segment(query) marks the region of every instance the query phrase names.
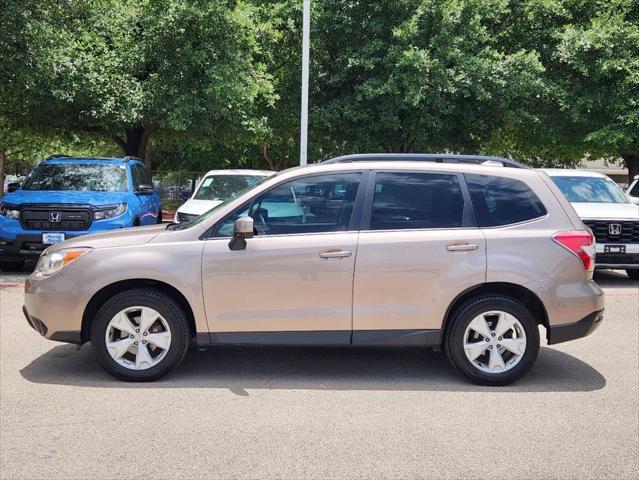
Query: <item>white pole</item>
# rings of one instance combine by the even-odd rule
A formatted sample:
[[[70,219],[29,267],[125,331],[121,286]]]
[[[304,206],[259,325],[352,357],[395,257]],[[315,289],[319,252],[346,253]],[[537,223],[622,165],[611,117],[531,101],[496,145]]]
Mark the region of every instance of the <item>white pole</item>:
[[[310,0],[303,0],[303,30],[302,53],[302,81],[301,104],[301,117],[300,140],[300,165],[307,165],[308,122],[308,100],[309,78],[310,42]]]

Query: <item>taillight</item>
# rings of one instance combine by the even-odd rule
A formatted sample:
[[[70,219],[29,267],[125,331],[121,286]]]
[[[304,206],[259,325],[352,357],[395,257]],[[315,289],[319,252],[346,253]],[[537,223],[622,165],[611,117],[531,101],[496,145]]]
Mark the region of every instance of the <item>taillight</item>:
[[[553,240],[565,248],[573,253],[582,261],[584,267],[588,272],[594,268],[595,249],[594,246],[594,237],[590,232],[584,231],[567,231],[563,232],[560,232],[553,235]]]

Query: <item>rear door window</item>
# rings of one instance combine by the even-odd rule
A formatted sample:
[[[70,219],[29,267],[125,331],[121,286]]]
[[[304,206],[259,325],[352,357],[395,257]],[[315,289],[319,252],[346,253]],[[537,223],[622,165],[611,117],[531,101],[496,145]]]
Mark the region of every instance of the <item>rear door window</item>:
[[[483,175],[466,174],[465,176],[478,221],[479,227],[489,227],[513,224],[535,219],[544,216],[547,212],[543,204],[532,190],[523,182],[519,180],[502,177]]]
[[[386,173],[377,173],[370,221],[370,230],[422,229],[429,228],[454,228],[462,226],[464,210],[464,201],[457,175],[453,174],[443,174],[404,172],[390,172]]]

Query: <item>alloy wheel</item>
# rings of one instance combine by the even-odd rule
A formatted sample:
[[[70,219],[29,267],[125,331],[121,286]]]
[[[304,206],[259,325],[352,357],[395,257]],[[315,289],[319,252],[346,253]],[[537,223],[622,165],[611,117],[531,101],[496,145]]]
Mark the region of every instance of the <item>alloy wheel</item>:
[[[464,353],[473,366],[486,373],[496,374],[505,372],[513,368],[523,358],[527,344],[525,332],[522,324],[515,316],[504,311],[494,310],[477,315],[468,325],[464,334]]]
[[[113,360],[123,367],[133,370],[146,370],[160,363],[167,353],[171,345],[171,331],[167,321],[154,309],[141,306],[132,306],[120,311],[110,320],[105,333],[105,341],[107,349]]]

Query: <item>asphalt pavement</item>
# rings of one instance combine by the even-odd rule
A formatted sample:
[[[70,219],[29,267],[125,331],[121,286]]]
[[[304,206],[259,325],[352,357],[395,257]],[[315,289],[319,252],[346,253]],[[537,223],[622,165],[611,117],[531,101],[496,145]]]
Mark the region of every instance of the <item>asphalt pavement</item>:
[[[364,348],[261,348],[220,347],[212,350],[190,352],[182,366],[165,380],[149,384],[127,384],[115,380],[101,370],[88,344],[80,348],[44,340],[26,324],[21,312],[24,274],[0,274],[0,479],[139,478],[473,478],[633,478],[639,478],[639,284],[616,272],[598,274],[596,278],[607,292],[604,324],[591,337],[551,347],[543,346],[534,369],[523,379],[510,387],[492,388],[470,384],[450,367],[444,355],[423,349]]]

